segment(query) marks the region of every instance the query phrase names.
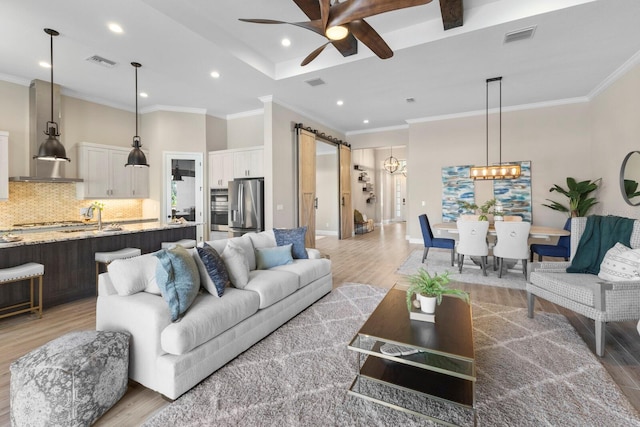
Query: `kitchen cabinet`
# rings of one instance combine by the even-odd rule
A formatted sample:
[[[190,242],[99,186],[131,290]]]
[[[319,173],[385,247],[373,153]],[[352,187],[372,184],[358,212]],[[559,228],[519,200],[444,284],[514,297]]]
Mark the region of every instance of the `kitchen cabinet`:
[[[8,132],[0,131],[0,200],[7,200],[9,196],[8,187],[8,136],[9,136]]]
[[[234,152],[234,178],[259,177],[264,177],[264,167],[263,165],[264,161],[263,148],[257,148],[259,149],[254,149]]]
[[[209,184],[210,188],[228,188],[228,182],[234,179],[234,154],[225,151],[219,153],[213,152],[209,153],[209,161],[208,165],[209,169]]]
[[[112,199],[135,198],[147,198],[149,194],[149,171],[147,167],[125,167],[130,150],[126,148],[120,148],[88,143],[78,143],[78,169],[79,177],[85,181],[77,186],[78,198],[85,199]]]

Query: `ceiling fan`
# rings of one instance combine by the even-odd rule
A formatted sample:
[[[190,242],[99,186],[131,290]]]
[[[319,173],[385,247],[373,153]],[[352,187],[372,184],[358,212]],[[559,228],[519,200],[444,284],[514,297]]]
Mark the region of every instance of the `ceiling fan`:
[[[430,3],[432,0],[347,0],[343,1],[335,0],[332,5],[331,0],[293,0],[300,9],[306,14],[310,21],[300,22],[289,22],[266,19],[240,19],[240,21],[253,23],[268,24],[289,24],[310,30],[327,38],[327,42],[312,52],[302,61],[301,66],[305,66],[315,59],[324,49],[329,44],[333,44],[341,54],[346,57],[357,53],[357,39],[363,43],[381,59],[386,59],[393,56],[393,52],[382,38],[363,18],[391,11]]]

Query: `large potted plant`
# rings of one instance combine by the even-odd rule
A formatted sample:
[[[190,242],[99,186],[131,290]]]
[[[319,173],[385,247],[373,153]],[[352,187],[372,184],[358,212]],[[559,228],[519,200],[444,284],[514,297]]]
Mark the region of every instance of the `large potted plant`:
[[[587,180],[578,182],[572,177],[566,177],[567,189],[561,187],[557,184],[550,188],[548,192],[558,192],[566,196],[569,201],[569,207],[552,199],[546,199],[552,203],[542,205],[558,211],[569,213],[569,217],[581,217],[586,216],[588,212],[597,202],[595,197],[589,197],[589,194],[596,190],[601,182],[601,178],[591,181]]]
[[[468,293],[461,290],[446,287],[450,281],[449,272],[431,275],[424,268],[420,268],[417,273],[409,276],[410,285],[406,292],[407,309],[411,312],[412,300],[414,293],[420,304],[421,311],[428,313],[434,313],[436,304],[440,305],[443,295],[450,295],[460,298],[469,303],[469,297]]]

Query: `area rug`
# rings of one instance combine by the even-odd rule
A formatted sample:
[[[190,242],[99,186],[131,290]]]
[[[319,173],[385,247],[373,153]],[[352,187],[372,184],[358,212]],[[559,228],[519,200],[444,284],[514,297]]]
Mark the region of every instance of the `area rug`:
[[[348,395],[347,391],[356,375],[357,356],[345,347],[385,294],[386,290],[366,285],[349,283],[338,288],[153,416],[143,425],[148,427],[163,426],[417,426],[432,425],[431,421]],[[477,366],[476,401],[478,426],[640,426],[640,418],[602,366],[562,315],[537,313],[534,319],[528,319],[525,309],[473,302],[475,351]],[[443,413],[452,405],[440,404]],[[422,405],[425,399],[415,399],[417,405]]]
[[[421,262],[422,258],[423,250],[419,250],[413,251],[396,271],[398,274],[409,275],[416,273],[421,267],[431,274],[436,273],[443,273],[448,270],[451,274],[448,276],[454,281],[510,288],[515,289],[525,289],[526,280],[522,272],[522,264],[519,262],[511,268],[504,270],[501,278],[498,277],[498,272],[493,270],[493,265],[490,257],[487,266],[487,276],[483,276],[481,267],[473,262],[469,257],[465,257],[463,265],[462,273],[459,273],[457,261],[453,267],[451,265],[451,256],[449,250],[442,250],[431,248],[424,264]]]

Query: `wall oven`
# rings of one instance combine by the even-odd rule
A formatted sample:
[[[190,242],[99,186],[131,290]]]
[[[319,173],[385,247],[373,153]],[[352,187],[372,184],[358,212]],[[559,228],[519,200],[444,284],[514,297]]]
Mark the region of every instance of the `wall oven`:
[[[211,189],[211,231],[228,231],[229,229],[228,215],[229,199],[229,193],[228,188],[217,188],[215,189]]]

